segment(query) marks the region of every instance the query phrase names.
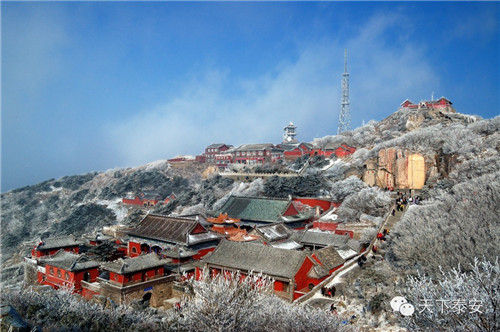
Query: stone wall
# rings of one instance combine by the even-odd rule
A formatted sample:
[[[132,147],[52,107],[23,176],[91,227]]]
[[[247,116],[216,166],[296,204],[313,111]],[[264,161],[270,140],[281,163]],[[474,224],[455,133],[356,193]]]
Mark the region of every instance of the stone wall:
[[[151,294],[150,303],[150,307],[159,307],[163,306],[165,300],[170,299],[173,295],[172,286],[176,276],[165,276],[162,277],[122,287],[109,283],[111,282],[101,280],[101,295],[109,298],[118,304],[130,304],[134,302],[143,300],[148,293]]]
[[[24,282],[29,285],[33,285],[38,283],[38,272],[36,262],[34,262],[30,259],[27,259],[24,264]]]
[[[365,162],[365,168],[362,180],[371,186],[378,186],[382,188],[417,189],[422,189],[428,176],[428,171],[430,167],[423,156],[405,149],[387,148],[379,151],[378,158],[372,159]]]

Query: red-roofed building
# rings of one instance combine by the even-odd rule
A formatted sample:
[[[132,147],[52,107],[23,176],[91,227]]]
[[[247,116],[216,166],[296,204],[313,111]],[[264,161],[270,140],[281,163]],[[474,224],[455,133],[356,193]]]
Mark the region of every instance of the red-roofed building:
[[[82,240],[76,239],[74,235],[65,236],[50,238],[40,241],[36,247],[31,250],[32,258],[39,258],[45,256],[53,255],[61,249],[65,251],[74,253],[78,255],[80,246],[86,243]]]
[[[356,148],[349,146],[346,144],[344,143],[336,149],[335,150],[334,152],[337,157],[342,158],[343,158],[354,153],[356,150]]]
[[[129,232],[128,257],[136,257],[141,254],[154,252],[161,255],[170,257],[169,252],[180,249],[182,253],[191,253],[192,259],[198,259],[214,249],[222,237],[218,234],[208,231],[196,220],[186,218],[172,217],[162,215],[148,214],[136,227]]]
[[[442,97],[437,100],[424,100],[416,104],[411,101],[407,99],[401,103],[400,108],[401,109],[417,110],[418,109],[437,109],[452,112],[456,112],[450,100],[444,97]]]
[[[78,293],[82,293],[82,281],[94,282],[99,274],[98,268],[99,266],[99,262],[91,260],[90,258],[84,255],[78,255],[61,250],[52,256],[48,256],[40,260],[42,268],[39,270],[38,277],[38,281],[40,284],[49,285],[56,289],[63,288],[72,289],[73,292]]]
[[[220,154],[232,148],[232,145],[228,145],[223,143],[215,143],[206,147],[203,155],[205,156],[205,162],[211,164],[215,164],[216,162],[216,155]]]
[[[175,279],[175,275],[165,275],[164,265],[170,260],[160,259],[156,253],[152,253],[132,258],[120,259],[102,264],[102,269],[109,275],[103,279],[98,277],[97,282],[83,282],[83,294],[85,298],[89,299],[98,294],[109,298],[118,304],[130,303],[134,301],[149,302],[151,306],[156,307],[163,306],[165,300],[172,297],[172,284]]]
[[[270,246],[249,242],[238,243],[230,241],[222,240],[218,247],[213,253],[196,264],[196,277],[201,278],[201,269],[207,269],[212,275],[225,274],[232,271],[239,271],[243,276],[247,275],[251,272],[257,273],[261,273],[274,279],[274,292],[279,296],[291,302],[305,294],[316,284],[320,282],[319,280],[313,280],[315,276],[307,276],[314,266],[319,265],[313,258],[308,256],[306,252],[293,250],[274,248]]]

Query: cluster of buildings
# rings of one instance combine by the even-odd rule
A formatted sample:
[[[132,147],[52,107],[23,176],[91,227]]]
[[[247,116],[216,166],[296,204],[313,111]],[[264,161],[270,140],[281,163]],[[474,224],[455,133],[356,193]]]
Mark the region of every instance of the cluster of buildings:
[[[337,225],[328,231],[322,231],[318,225],[324,215],[329,215],[338,207],[339,203],[317,198],[295,198],[279,199],[230,196],[215,218],[197,215],[175,217],[162,215],[148,214],[133,228],[126,230],[120,238],[109,235],[91,236],[80,239],[70,236],[46,239],[38,243],[33,249],[30,257],[25,258],[26,281],[58,288],[67,288],[87,299],[111,300],[116,304],[128,304],[137,301],[156,307],[169,308],[187,290],[180,286],[182,277],[200,278],[203,270],[213,275],[238,271],[243,275],[253,272],[262,273],[274,279],[274,293],[291,302],[299,298],[364,249],[356,239],[356,234]],[[96,254],[98,247],[104,244],[113,249],[105,259]]]
[[[448,112],[456,112],[453,106],[451,101],[445,97],[442,97],[434,101],[434,98],[431,98],[431,100],[423,100],[418,103],[414,103],[408,99],[407,99],[400,104],[400,109],[414,110],[429,109],[434,109],[443,111]]]
[[[67,288],[87,299],[99,299],[120,304],[128,304],[137,301],[156,307],[170,308],[189,289],[182,284],[183,278],[201,278],[204,272],[212,276],[234,272],[242,274],[261,273],[273,279],[274,293],[291,302],[300,298],[342,266],[365,250],[366,246],[358,241],[364,229],[374,227],[373,217],[365,215],[354,225],[336,222],[335,210],[341,204],[327,199],[291,197],[285,199],[273,198],[230,196],[214,218],[209,218],[201,214],[174,217],[165,215],[147,214],[135,227],[118,232],[78,239],[73,236],[46,239],[36,244],[29,257],[25,258],[25,278],[27,282],[45,285],[55,288]],[[194,158],[181,156],[168,160],[173,165],[193,162],[214,165],[222,170],[232,164],[256,165],[277,162],[281,160],[292,161],[304,155],[336,156],[342,158],[354,153],[356,149],[346,144],[318,148],[308,143],[299,143],[296,139],[295,127],[291,122],[284,130],[284,138],[282,144],[247,144],[236,147],[224,143],[208,145],[203,155]],[[365,183],[385,187],[417,188],[423,185],[426,165],[422,156],[386,148],[380,151],[378,159],[368,162],[364,176]],[[174,193],[163,197],[154,192],[140,192],[123,199],[123,204],[150,207],[159,204],[165,204],[177,198]],[[415,104],[407,100],[400,106],[405,109],[433,108],[453,111],[450,101],[444,98]],[[107,255],[98,255],[100,246],[107,248]],[[399,174],[395,181],[392,177],[393,168]]]
[[[296,128],[291,121],[284,129],[283,139],[282,143],[276,144],[268,143],[244,144],[236,147],[232,145],[223,143],[218,143],[212,144],[206,147],[204,153],[195,157],[191,156],[177,156],[168,160],[173,165],[183,165],[187,163],[196,163],[214,165],[222,171],[232,164],[241,165],[259,165],[269,163],[275,163],[281,161],[293,161],[305,155],[311,156],[318,155],[328,157],[335,155],[340,158],[342,158],[355,152],[356,149],[346,144],[336,145],[328,145],[321,149],[309,143],[301,143],[296,140]]]

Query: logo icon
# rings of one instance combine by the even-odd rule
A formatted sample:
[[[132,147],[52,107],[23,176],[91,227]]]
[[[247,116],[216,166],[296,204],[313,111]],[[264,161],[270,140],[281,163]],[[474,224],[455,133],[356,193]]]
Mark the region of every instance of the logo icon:
[[[415,309],[416,308],[403,297],[401,296],[395,296],[390,302],[390,304],[392,308],[395,312],[399,312],[404,316],[410,316],[414,313]]]

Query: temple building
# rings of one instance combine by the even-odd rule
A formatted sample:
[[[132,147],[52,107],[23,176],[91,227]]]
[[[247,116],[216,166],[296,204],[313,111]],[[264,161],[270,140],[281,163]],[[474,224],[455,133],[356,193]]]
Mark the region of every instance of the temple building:
[[[155,307],[159,307],[163,305],[164,301],[172,297],[172,285],[177,276],[173,275],[166,275],[164,267],[167,260],[161,259],[156,253],[151,253],[132,258],[120,259],[110,262],[105,263],[101,266],[105,276],[98,278],[97,283],[84,283],[84,297],[89,298],[97,294],[104,296],[121,305],[135,301],[149,301],[150,306]]]
[[[60,249],[57,253],[51,256],[46,256],[40,259],[39,265],[38,282],[44,285],[48,285],[56,289],[64,288],[76,293],[82,293],[82,281],[93,282],[95,281],[99,274],[99,270],[98,270],[100,263],[92,260],[87,255],[79,255]]]
[[[148,214],[135,228],[129,231],[128,254],[129,257],[135,257],[141,254],[154,252],[162,256],[174,258],[182,254],[183,258],[191,258],[196,260],[207,254],[208,252],[213,251],[222,237],[216,233],[208,231],[198,220],[194,219],[164,216],[165,215]]]
[[[85,241],[78,239],[73,235],[64,236],[51,238],[40,241],[36,247],[31,250],[32,258],[38,258],[44,256],[53,255],[61,249],[65,251],[72,252],[77,254],[80,250],[80,246],[82,246],[85,242]]]
[[[219,212],[227,215],[232,218],[236,218],[241,220],[241,225],[250,227],[279,222],[283,222],[292,228],[302,228],[313,219],[314,212],[308,211],[300,211],[291,198],[287,199],[252,197],[246,197],[230,196]]]

